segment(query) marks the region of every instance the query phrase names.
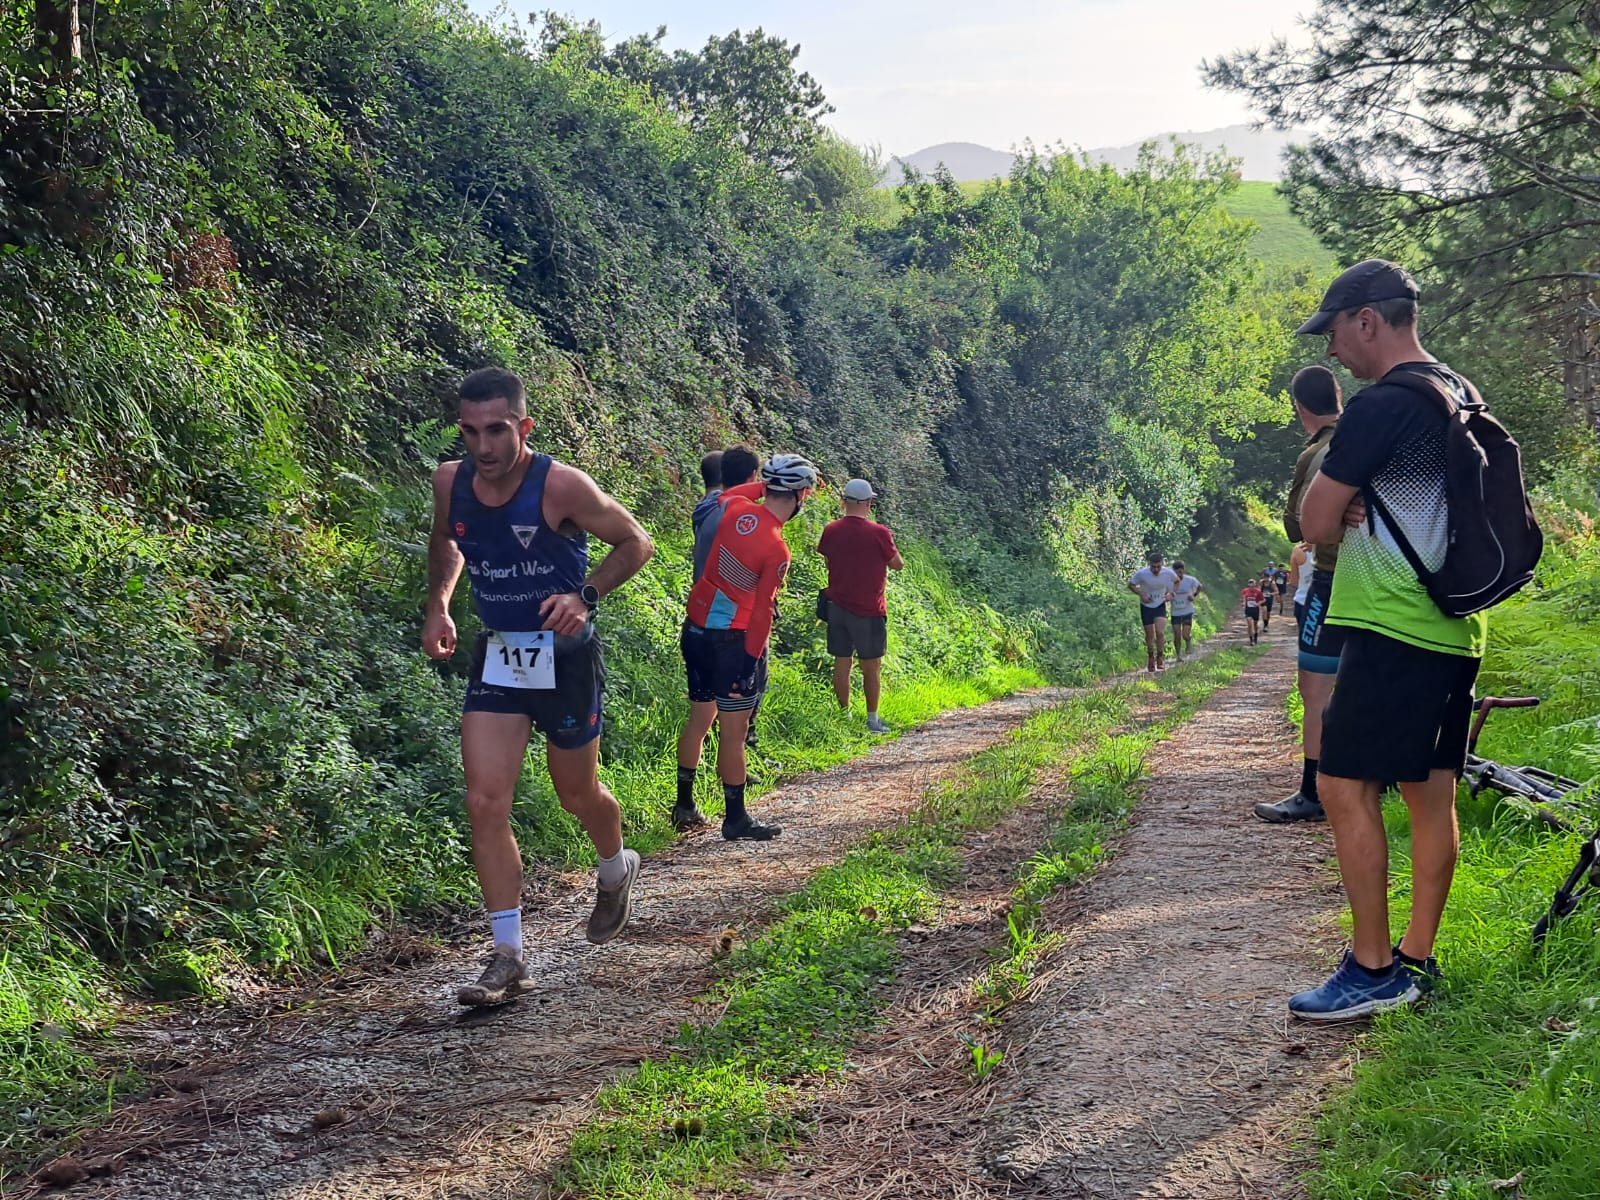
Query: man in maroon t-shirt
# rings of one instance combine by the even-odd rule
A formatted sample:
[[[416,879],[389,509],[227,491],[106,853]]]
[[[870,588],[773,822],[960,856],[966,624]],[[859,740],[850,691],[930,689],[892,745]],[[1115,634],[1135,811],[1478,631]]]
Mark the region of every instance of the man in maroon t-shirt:
[[[888,528],[870,519],[870,511],[876,494],[867,480],[851,479],[842,492],[846,516],[825,527],[818,549],[828,564],[828,652],[835,656],[833,679],[835,693],[841,708],[849,708],[852,656],[860,660],[870,732],[887,733],[891,729],[878,715],[881,680],[881,660],[886,650],[886,618],[885,589],[887,569],[900,570],[904,564]]]

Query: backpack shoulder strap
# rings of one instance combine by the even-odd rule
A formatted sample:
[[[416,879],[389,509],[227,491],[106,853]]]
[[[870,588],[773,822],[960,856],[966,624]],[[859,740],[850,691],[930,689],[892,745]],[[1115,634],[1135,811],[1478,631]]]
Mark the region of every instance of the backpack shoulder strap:
[[[1483,409],[1487,407],[1474,385],[1460,376],[1456,376],[1465,390],[1467,399],[1465,405],[1459,404],[1453,395],[1432,376],[1402,366],[1389,371],[1380,382],[1402,387],[1410,391],[1431,396],[1442,405],[1447,417],[1452,416],[1461,408]]]

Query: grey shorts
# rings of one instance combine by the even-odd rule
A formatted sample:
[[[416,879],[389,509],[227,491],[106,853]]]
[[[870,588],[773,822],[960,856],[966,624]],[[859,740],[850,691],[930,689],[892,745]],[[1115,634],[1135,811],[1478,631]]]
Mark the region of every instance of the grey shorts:
[[[863,659],[877,659],[885,656],[887,645],[887,617],[877,616],[859,616],[845,609],[837,603],[830,603],[827,631],[827,649],[829,654],[838,657],[854,656]]]

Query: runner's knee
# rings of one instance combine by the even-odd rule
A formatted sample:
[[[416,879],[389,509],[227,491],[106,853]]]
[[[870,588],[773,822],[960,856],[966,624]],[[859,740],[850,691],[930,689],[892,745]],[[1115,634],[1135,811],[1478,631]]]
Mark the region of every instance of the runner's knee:
[[[465,804],[470,823],[475,827],[484,824],[496,824],[509,820],[514,794],[511,790],[487,789],[469,786],[466,792]]]

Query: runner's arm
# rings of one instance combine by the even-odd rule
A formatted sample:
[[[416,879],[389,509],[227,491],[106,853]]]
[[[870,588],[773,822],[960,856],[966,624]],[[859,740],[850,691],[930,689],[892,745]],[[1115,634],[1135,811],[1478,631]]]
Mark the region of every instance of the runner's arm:
[[[634,576],[654,554],[653,542],[634,516],[584,472],[562,463],[552,464],[546,485],[546,517],[560,530],[571,524],[611,546],[610,552],[592,569],[586,582],[603,598]],[[588,618],[588,608],[577,593],[565,593],[549,597],[541,604],[542,628],[573,636],[581,631]]]
[[[459,462],[449,462],[440,465],[433,476],[432,485],[434,505],[433,518],[428,544],[428,579],[422,640],[424,651],[431,657],[443,659],[450,657],[456,647],[456,629],[449,613],[450,600],[465,561],[449,530],[450,497]]]

